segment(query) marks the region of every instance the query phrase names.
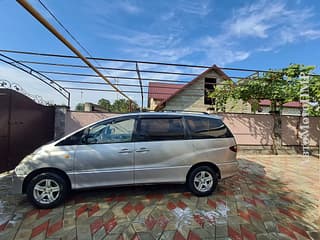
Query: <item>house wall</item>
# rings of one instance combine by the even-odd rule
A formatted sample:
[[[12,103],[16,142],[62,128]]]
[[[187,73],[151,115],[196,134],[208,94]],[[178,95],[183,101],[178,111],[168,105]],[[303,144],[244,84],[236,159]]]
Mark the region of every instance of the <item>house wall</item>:
[[[181,92],[175,95],[173,98],[166,102],[166,107],[165,105],[164,110],[175,110],[190,111],[207,112],[211,107],[211,109],[215,106],[204,104],[204,80],[207,76],[207,78],[216,78],[218,84],[224,81],[220,76],[213,71],[210,72],[210,73],[196,81],[196,82],[189,86]],[[229,100],[226,105],[226,111],[228,112],[251,113],[251,106],[249,103],[245,103],[241,100]]]
[[[209,105],[205,105],[204,102],[204,78],[209,77],[216,78],[218,84],[222,81],[221,77],[213,71],[209,72],[205,77],[199,79],[198,81],[193,84],[189,86],[181,92],[177,94],[171,99],[167,102],[165,108],[164,106],[164,110],[174,110],[195,111],[206,112],[209,108],[213,106]]]
[[[149,110],[153,110],[157,107],[156,106],[162,101],[157,99],[151,98],[149,100],[149,107],[148,105]]]
[[[288,107],[283,107],[282,112],[283,115],[294,115],[299,116],[300,114],[300,108]],[[271,109],[270,106],[263,106],[261,107],[262,111],[260,112],[256,112],[259,113],[269,113]]]

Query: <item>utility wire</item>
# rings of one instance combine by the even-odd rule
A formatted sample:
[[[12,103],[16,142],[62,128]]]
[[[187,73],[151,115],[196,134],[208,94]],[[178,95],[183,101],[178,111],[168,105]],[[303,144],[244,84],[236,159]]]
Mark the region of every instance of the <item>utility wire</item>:
[[[39,2],[42,6],[53,18],[64,30],[80,47],[81,49],[82,47],[83,51],[85,51],[88,56],[92,57],[92,56],[88,50],[77,40],[75,36],[73,36],[73,35],[62,23],[54,14],[41,0],[38,0]]]
[[[38,0],[39,2],[42,6],[54,19],[64,30],[80,47],[91,59],[92,57],[92,59],[95,63],[101,67],[100,69],[103,69],[99,62],[97,60],[93,59],[93,56],[91,54],[76,38],[62,23],[48,7],[40,0]],[[109,75],[110,73],[106,71]]]

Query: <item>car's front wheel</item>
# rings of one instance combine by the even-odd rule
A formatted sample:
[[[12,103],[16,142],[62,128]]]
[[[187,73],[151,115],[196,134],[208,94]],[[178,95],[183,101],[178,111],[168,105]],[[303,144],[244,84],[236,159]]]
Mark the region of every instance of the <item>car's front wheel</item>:
[[[26,192],[29,199],[36,207],[43,208],[52,208],[58,205],[63,202],[68,192],[68,186],[66,182],[62,177],[55,173],[46,172],[48,173],[41,173],[33,177],[27,186],[27,190]]]
[[[192,193],[193,193],[197,196],[207,196],[211,194],[216,188],[218,183],[218,178],[216,173],[208,166],[199,166],[192,170],[189,175],[187,180],[187,184]]]

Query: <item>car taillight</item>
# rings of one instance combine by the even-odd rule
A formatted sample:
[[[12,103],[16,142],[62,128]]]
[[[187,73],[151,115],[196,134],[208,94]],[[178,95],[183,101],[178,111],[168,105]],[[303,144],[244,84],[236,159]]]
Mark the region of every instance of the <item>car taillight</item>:
[[[237,146],[235,144],[233,147],[232,145],[229,149],[234,152],[237,152]]]

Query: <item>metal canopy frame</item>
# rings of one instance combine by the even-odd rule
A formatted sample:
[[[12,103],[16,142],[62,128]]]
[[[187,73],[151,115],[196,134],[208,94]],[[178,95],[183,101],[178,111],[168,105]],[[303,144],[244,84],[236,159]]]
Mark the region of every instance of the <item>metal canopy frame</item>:
[[[79,64],[79,58],[75,56],[50,53],[32,52],[0,49],[0,56],[5,59],[0,60],[34,76],[56,90],[68,100],[68,106],[70,103],[70,94],[69,90],[76,90],[104,92],[117,92],[113,89],[100,88],[109,84],[101,80],[100,75],[91,73],[88,66]],[[115,79],[117,83],[115,85],[119,87],[123,86],[122,93],[135,94],[140,95],[142,103],[145,101],[144,95],[149,94],[148,89],[149,82],[157,82],[169,84],[157,87],[168,90],[161,93],[169,96],[173,94],[171,90],[177,90],[181,87],[169,85],[172,84],[187,84],[204,71],[213,66],[180,64],[146,61],[92,57],[86,57],[108,66],[113,62],[121,62],[124,67],[109,67],[95,66],[97,68],[104,71],[108,71],[108,74],[104,76],[110,79]],[[229,78],[239,85],[242,84],[238,80],[246,79],[249,80],[254,75],[259,75],[266,72],[277,72],[277,71],[237,68],[222,68],[219,68],[225,71]],[[204,91],[204,88],[197,88],[191,90],[195,93],[184,94],[184,96],[201,96],[198,91]],[[84,77],[96,78],[96,81],[84,80]],[[312,73],[310,76],[319,76]],[[215,85],[223,85],[223,83],[219,83]],[[3,54],[10,54],[10,57]]]
[[[42,73],[30,67],[25,64],[18,61],[1,53],[0,54],[0,61],[10,65],[34,77],[47,85],[56,91],[66,99],[68,107],[70,107],[70,92],[68,91],[63,87],[55,81],[51,79]]]

